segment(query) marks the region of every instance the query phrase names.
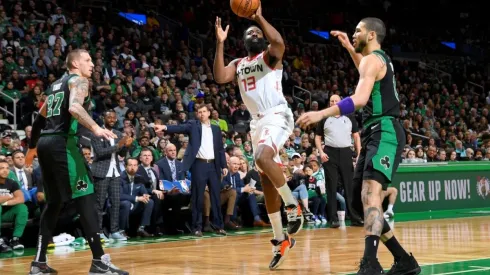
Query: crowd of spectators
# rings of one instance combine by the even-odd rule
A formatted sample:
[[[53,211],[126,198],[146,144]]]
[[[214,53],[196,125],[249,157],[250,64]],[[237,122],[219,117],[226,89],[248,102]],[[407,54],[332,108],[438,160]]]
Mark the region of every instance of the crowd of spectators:
[[[12,97],[16,100],[18,129],[25,129],[25,136],[21,137],[12,129],[2,125],[0,158],[7,158],[11,168],[10,178],[17,180],[23,192],[30,218],[37,218],[44,199],[40,171],[37,165],[26,167],[23,161],[29,138],[32,116],[44,102],[49,85],[67,71],[63,59],[71,49],[82,48],[91,52],[95,67],[90,83],[92,105],[90,111],[96,121],[103,125],[103,113],[113,109],[117,116],[116,128],[135,139],[126,156],[119,158],[121,167],[130,178],[141,166],[154,169],[160,180],[169,180],[158,163],[164,160],[182,160],[189,137],[155,132],[149,127],[150,123],[171,125],[182,124],[195,117],[194,111],[197,104],[207,104],[211,112],[212,122],[221,128],[231,174],[239,173],[242,181],[235,187],[246,192],[251,181],[258,182],[258,175],[254,163],[248,126],[251,116],[243,103],[236,83],[218,85],[213,78],[212,66],[214,55],[214,17],[218,15],[231,26],[228,40],[225,44],[226,62],[246,54],[242,39],[243,30],[252,23],[233,15],[226,1],[183,1],[186,5],[178,5],[178,1],[170,1],[158,11],[178,21],[180,25],[169,25],[155,13],[149,13],[146,26],[138,26],[131,23],[116,26],[108,22],[104,24],[95,23],[95,17],[77,12],[75,8],[62,9],[55,0],[42,2],[30,1],[2,1],[0,8],[0,85],[2,89],[1,106],[13,111]],[[468,58],[456,59],[440,59],[437,71],[424,68],[413,62],[394,60],[397,87],[401,103],[401,122],[407,134],[407,143],[403,158],[404,163],[443,161],[490,161],[489,109],[490,99],[488,74],[477,60]],[[307,111],[325,108],[331,95],[348,96],[354,92],[358,79],[358,74],[347,52],[335,41],[320,43],[307,43],[297,28],[280,26],[280,30],[286,42],[283,79],[284,94],[296,117]],[[299,186],[293,182],[295,173],[303,173],[310,176],[318,172],[318,153],[314,145],[314,131],[296,128],[281,153],[286,178],[293,190]],[[227,230],[236,230],[242,225],[268,226],[264,208],[232,202],[223,202],[228,217]],[[415,43],[394,17],[390,15],[388,28],[395,38],[389,39],[386,46],[389,53],[396,51],[403,38],[403,50],[417,51],[421,43]],[[144,237],[170,231],[166,226],[175,222],[175,216],[167,218],[168,211],[157,212],[164,217],[152,217],[151,224],[143,224]],[[330,12],[320,24],[353,30],[358,18],[351,21],[349,13]],[[264,5],[265,18],[279,17],[281,13],[289,14],[293,19],[307,11],[301,7],[296,13],[291,11],[297,1],[290,0],[285,8],[275,8],[276,0]],[[146,189],[143,193],[124,197],[126,209],[136,202],[149,203],[147,195],[154,191],[142,182]],[[199,32],[203,40],[202,47],[188,47],[189,31]],[[326,222],[323,202],[317,202],[314,223]],[[258,204],[264,202],[259,182],[248,196],[255,196]],[[381,4],[380,16],[388,14],[390,7],[386,2],[373,1]],[[90,147],[85,144],[84,155],[89,165],[93,157]],[[192,176],[186,171],[175,180],[192,182]],[[169,227],[179,232],[186,230],[184,218],[181,224]],[[205,211],[205,229],[210,230],[209,211]],[[185,209],[190,202],[184,200],[180,208]],[[5,250],[8,242],[3,240],[0,245]],[[317,174],[315,179],[320,181],[325,177]],[[128,229],[125,221],[120,230]],[[174,191],[186,194],[188,190]],[[11,125],[14,119],[7,116]],[[314,190],[316,186],[305,186]]]

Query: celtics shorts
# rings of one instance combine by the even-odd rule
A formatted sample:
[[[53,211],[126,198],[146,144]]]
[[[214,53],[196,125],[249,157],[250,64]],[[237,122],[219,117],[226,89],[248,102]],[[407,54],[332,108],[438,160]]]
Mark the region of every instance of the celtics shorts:
[[[61,202],[63,203],[75,198],[91,194],[94,192],[93,182],[89,173],[88,167],[81,153],[78,144],[78,137],[74,136],[50,135],[42,135],[38,141],[37,150],[39,162],[43,179],[44,190],[47,201],[52,202]]]
[[[401,154],[406,143],[406,139],[404,131],[400,123],[395,118],[387,117],[367,126],[362,132],[361,137],[362,149],[359,157],[354,176],[354,183],[358,185],[362,184],[362,180],[374,180],[378,182],[383,186],[383,190],[386,190],[391,182],[396,171],[401,161]]]

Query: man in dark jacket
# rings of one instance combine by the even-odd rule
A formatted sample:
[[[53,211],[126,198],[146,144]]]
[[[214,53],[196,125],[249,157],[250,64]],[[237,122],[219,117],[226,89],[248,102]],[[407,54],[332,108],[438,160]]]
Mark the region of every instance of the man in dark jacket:
[[[119,225],[120,229],[125,230],[129,228],[129,219],[130,215],[143,213],[137,233],[139,237],[148,237],[152,236],[145,230],[145,227],[150,225],[152,211],[153,209],[154,203],[147,191],[141,176],[135,173],[138,169],[138,160],[134,158],[128,158],[126,161],[126,170],[122,173],[121,180],[120,212],[120,223]]]

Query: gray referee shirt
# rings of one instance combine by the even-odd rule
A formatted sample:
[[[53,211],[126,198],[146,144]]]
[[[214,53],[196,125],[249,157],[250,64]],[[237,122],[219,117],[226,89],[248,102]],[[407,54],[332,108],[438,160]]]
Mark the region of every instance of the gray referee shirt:
[[[344,148],[352,146],[352,133],[355,133],[359,131],[357,122],[354,115],[347,115],[349,116],[329,117],[318,123],[315,135],[324,136],[324,142],[325,146],[337,148]]]

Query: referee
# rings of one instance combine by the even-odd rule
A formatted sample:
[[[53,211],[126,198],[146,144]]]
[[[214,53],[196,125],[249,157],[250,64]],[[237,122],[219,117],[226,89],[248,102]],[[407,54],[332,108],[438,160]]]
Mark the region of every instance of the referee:
[[[352,225],[363,225],[362,220],[359,215],[352,207],[352,199],[353,163],[352,159],[353,153],[351,149],[352,139],[354,139],[354,145],[356,153],[356,161],[361,149],[360,137],[357,122],[353,114],[348,116],[342,116],[330,117],[322,120],[317,126],[315,140],[315,144],[320,153],[321,159],[325,174],[325,180],[327,199],[327,213],[330,227],[337,228],[340,226],[338,218],[336,214],[337,210],[337,188],[340,176],[344,185],[347,204],[351,219]],[[337,94],[330,97],[330,107],[335,105],[341,100]],[[324,137],[324,148],[322,148],[322,137]]]

